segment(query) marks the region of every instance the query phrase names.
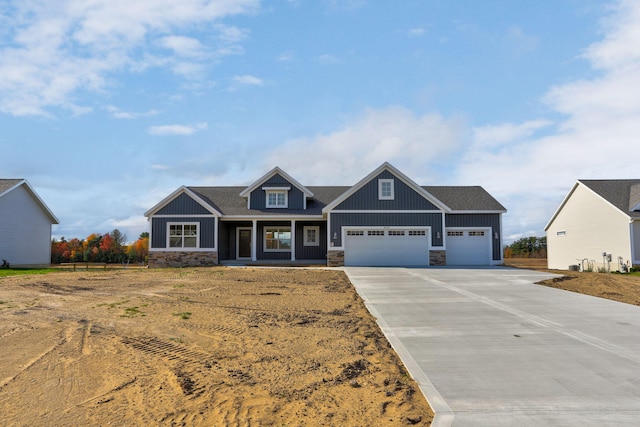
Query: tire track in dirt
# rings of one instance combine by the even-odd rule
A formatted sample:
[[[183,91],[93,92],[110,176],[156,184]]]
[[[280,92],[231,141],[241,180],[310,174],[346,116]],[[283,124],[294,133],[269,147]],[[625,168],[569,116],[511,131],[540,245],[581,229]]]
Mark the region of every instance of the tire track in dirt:
[[[0,391],[9,384],[14,381],[22,374],[29,370],[33,366],[37,363],[42,360],[51,353],[66,343],[68,338],[68,333],[65,333],[65,336],[61,338],[58,342],[34,358],[30,360],[20,368],[18,372],[14,375],[0,380]]]

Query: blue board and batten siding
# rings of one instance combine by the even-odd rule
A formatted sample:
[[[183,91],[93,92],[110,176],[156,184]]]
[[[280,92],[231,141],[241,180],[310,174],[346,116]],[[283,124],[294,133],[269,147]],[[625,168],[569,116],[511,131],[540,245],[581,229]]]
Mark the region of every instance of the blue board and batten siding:
[[[167,223],[199,223],[199,249],[208,249],[215,248],[215,225],[216,217],[177,217],[168,217],[152,218],[152,223],[151,248],[168,248],[167,233]]]
[[[344,210],[411,210],[434,211],[440,211],[440,209],[416,191],[387,171],[386,170],[371,180],[349,197],[334,208],[335,211]],[[379,200],[378,193],[378,179],[394,179],[394,200]]]
[[[168,248],[167,235],[167,223],[199,223],[199,249],[216,248],[215,241],[215,216],[204,217],[200,216],[195,217],[190,215],[213,215],[207,209],[187,194],[182,193],[173,200],[157,212],[155,215],[162,215],[162,217],[152,217],[151,248]]]
[[[250,208],[254,210],[267,210],[265,209],[283,210],[280,208],[266,208],[266,191],[262,189],[262,187],[281,188],[291,187],[288,191],[288,205],[287,209],[294,210],[300,210],[304,209],[304,193],[298,188],[294,186],[287,180],[280,175],[276,174],[265,182],[259,187],[252,191],[250,195]]]
[[[154,215],[209,215],[212,213],[188,195],[183,193],[177,197],[157,212]]]
[[[352,213],[342,213],[333,211],[330,216],[331,228],[330,233],[332,242],[334,247],[338,247],[342,246],[341,233],[342,227],[364,227],[368,226],[373,227],[431,227],[431,238],[432,246],[443,246],[442,213]]]
[[[501,238],[495,239],[494,236],[501,233],[500,214],[486,214],[477,213],[473,214],[445,214],[445,221],[446,227],[468,228],[479,227],[491,227],[492,247],[492,258],[494,261],[498,261],[502,259],[502,255]]]
[[[342,247],[342,227],[431,227],[431,241],[433,246],[443,246],[443,214],[439,208],[389,171],[383,171],[335,207],[330,214],[330,237],[333,247]],[[379,193],[378,183],[379,179],[394,179],[394,200],[379,200]],[[340,212],[342,211],[358,211],[356,212]]]

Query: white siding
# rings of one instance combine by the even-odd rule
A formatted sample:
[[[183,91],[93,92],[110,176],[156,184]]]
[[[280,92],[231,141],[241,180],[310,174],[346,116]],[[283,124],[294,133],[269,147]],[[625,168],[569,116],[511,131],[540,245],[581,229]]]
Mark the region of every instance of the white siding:
[[[20,186],[0,198],[0,260],[5,259],[13,266],[36,266],[49,265],[51,256],[51,221],[39,204],[24,187]]]
[[[624,262],[631,261],[631,243],[629,217],[581,184],[578,184],[547,230],[547,240],[548,264],[549,268],[566,270],[571,265],[580,264],[580,260],[585,259],[594,261],[596,269],[603,266],[603,251],[612,254],[611,270],[618,270],[618,257],[623,257]]]

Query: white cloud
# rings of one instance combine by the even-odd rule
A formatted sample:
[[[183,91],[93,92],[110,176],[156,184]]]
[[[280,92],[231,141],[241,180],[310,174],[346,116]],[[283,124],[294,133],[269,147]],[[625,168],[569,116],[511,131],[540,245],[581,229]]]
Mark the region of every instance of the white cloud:
[[[251,86],[262,86],[265,84],[263,80],[257,77],[250,75],[244,75],[240,76],[234,76],[233,79],[233,83],[238,84],[236,85]]]
[[[178,2],[171,0],[97,0],[89,2],[82,0],[36,0],[28,1],[14,0],[4,7],[11,19],[2,19],[6,26],[0,34],[0,112],[16,115],[48,115],[50,107],[60,107],[76,111],[88,108],[75,105],[74,97],[81,91],[104,91],[107,87],[107,77],[116,72],[144,70],[151,66],[168,66],[180,75],[200,77],[201,71],[193,64],[187,66],[176,58],[188,57],[201,59],[206,49],[199,40],[172,34],[183,29],[191,29],[199,23],[214,23],[218,34],[217,44],[211,48],[211,60],[230,54],[237,54],[243,50],[237,44],[247,36],[246,31],[217,23],[221,19],[229,15],[254,13],[260,0],[209,1],[205,0],[185,0]],[[155,51],[158,45],[168,48],[174,53]]]
[[[412,28],[408,30],[408,35],[411,37],[418,37],[424,35],[426,31],[425,30],[424,28]]]
[[[191,37],[181,36],[167,36],[159,39],[159,44],[164,47],[173,51],[180,56],[195,57],[199,57],[203,55],[206,47],[197,39]]]
[[[186,136],[191,135],[199,131],[207,129],[208,125],[205,122],[187,125],[174,124],[170,125],[161,125],[149,127],[147,131],[149,134],[157,136]]]
[[[146,112],[139,113],[137,112],[128,112],[120,110],[119,108],[112,105],[109,105],[104,108],[110,113],[113,118],[120,119],[136,119],[142,117],[150,117],[159,114],[159,112],[153,109]]]
[[[340,130],[327,134],[318,135],[312,138],[302,138],[289,141],[278,148],[268,156],[264,167],[268,168],[277,165],[305,183],[346,185],[353,184],[384,162],[388,161],[407,173],[420,184],[427,184],[439,178],[435,176],[438,168],[438,163],[448,161],[450,156],[462,145],[464,125],[458,118],[447,119],[435,114],[428,114],[417,116],[409,110],[399,107],[391,107],[383,110],[368,110],[361,116],[354,119]]]

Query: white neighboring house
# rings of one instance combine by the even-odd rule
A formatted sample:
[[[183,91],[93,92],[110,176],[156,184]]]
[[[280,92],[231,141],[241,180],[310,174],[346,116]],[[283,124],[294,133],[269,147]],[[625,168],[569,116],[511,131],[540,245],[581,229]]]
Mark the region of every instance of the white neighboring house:
[[[620,270],[622,266],[640,265],[640,179],[634,180],[578,180],[564,199],[551,218],[545,228],[547,238],[548,268],[567,270],[570,265],[578,265],[584,268]]]
[[[0,265],[4,259],[13,267],[36,267],[49,266],[51,262],[51,239],[52,225],[60,222],[25,179],[0,179]]]

